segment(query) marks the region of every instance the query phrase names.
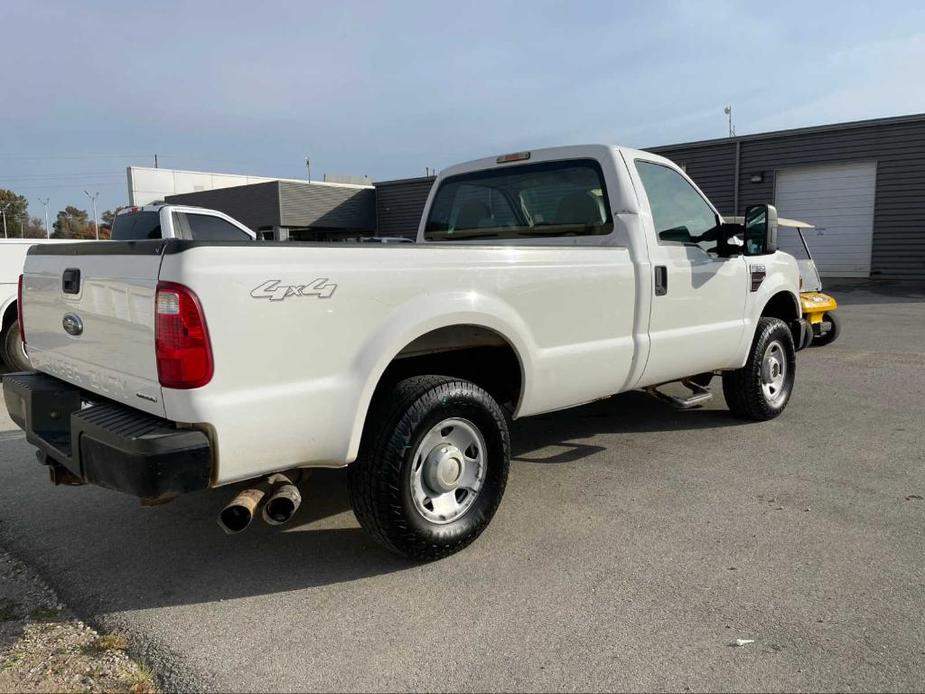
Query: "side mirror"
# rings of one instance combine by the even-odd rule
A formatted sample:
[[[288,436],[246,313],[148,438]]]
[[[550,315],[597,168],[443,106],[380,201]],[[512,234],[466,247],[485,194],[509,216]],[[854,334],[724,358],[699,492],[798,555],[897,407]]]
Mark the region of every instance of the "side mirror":
[[[776,208],[772,205],[763,204],[750,206],[746,208],[744,220],[744,228],[745,254],[750,256],[771,254],[777,251],[778,216]]]

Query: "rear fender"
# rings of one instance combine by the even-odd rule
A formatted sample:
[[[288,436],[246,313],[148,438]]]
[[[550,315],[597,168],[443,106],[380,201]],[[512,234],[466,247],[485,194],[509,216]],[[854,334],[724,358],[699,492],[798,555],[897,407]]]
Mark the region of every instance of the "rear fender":
[[[535,353],[535,344],[526,324],[511,306],[497,298],[471,292],[419,296],[394,313],[396,318],[368,338],[359,351],[352,370],[362,381],[348,448],[346,460],[351,463],[357,456],[368,411],[374,393],[387,367],[404,348],[416,339],[437,329],[460,325],[471,325],[491,330],[506,340],[514,349],[521,367],[521,396],[515,412],[516,417],[524,402],[529,400],[531,394],[533,366],[531,354]]]

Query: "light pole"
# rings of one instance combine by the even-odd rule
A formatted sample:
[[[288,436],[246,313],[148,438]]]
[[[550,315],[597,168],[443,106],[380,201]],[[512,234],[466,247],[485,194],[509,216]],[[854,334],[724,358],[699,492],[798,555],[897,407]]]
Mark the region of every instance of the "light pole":
[[[44,200],[40,198],[39,201],[43,204],[44,210],[45,229],[46,233],[46,238],[50,238],[49,226],[48,221],[48,205],[50,201],[50,198],[45,198]]]
[[[735,128],[733,124],[732,117],[732,105],[726,105],[723,112],[727,115],[728,119],[728,137],[735,137]]]
[[[97,219],[97,214],[96,201],[100,193],[98,192],[92,195],[87,191],[85,189],[85,193],[92,203],[93,215],[93,219],[94,223],[96,240],[99,240],[99,229]]]
[[[7,229],[6,214],[5,216],[6,211],[12,203],[12,201],[0,205],[0,214],[2,214],[4,238],[8,238]]]

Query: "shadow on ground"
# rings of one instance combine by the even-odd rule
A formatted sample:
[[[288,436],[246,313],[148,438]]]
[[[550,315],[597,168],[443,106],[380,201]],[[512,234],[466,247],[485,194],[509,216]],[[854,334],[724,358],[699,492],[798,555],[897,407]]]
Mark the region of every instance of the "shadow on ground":
[[[856,305],[918,303],[925,301],[925,283],[916,281],[896,282],[861,279],[854,280],[833,278],[829,279],[823,278],[823,292],[833,295],[840,305],[849,306]]]
[[[219,511],[241,485],[188,495],[160,508],[139,508],[136,499],[92,487],[51,487],[45,480],[45,470],[34,461],[32,449],[17,432],[4,432],[10,435],[0,438],[0,460],[8,460],[16,475],[0,493],[0,502],[14,513],[0,511],[7,544],[40,567],[44,566],[43,553],[58,554],[55,564],[65,563],[81,573],[82,595],[101,612],[210,602],[346,582],[413,568],[417,565],[383,550],[362,532],[350,510],[345,470],[317,470],[304,487],[304,504],[294,521],[283,529],[271,528],[257,520],[241,535],[225,536],[214,521]],[[679,412],[641,393],[628,393],[569,411],[516,422],[512,433],[515,465],[527,463],[573,463],[603,451],[602,447],[582,442],[600,433],[635,433],[732,426],[739,423],[724,410],[698,410]],[[33,545],[18,548],[16,526],[24,522],[32,524]],[[27,519],[14,508],[41,508],[41,513]]]

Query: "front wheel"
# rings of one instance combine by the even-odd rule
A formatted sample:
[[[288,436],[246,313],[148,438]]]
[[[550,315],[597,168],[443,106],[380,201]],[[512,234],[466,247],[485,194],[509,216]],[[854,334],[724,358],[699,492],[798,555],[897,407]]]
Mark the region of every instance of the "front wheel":
[[[775,318],[762,317],[759,321],[749,356],[743,368],[723,373],[723,392],[730,410],[735,415],[742,418],[761,421],[771,419],[779,415],[787,405],[794,385],[796,361],[793,336],[785,322]]]
[[[812,343],[815,346],[823,346],[833,343],[839,336],[841,329],[840,320],[835,313],[825,313],[823,316],[823,324],[828,323],[829,327],[828,331],[814,337]]]
[[[375,399],[357,460],[348,467],[349,490],[354,512],[362,527],[386,548],[414,559],[433,560],[455,553],[474,541],[490,522],[503,496],[510,462],[510,439],[503,410],[487,392],[471,382],[442,376],[417,376],[400,381]]]
[[[28,371],[32,369],[31,364],[20,337],[19,325],[18,321],[13,321],[2,334],[2,341],[0,341],[0,350],[3,362],[12,371]]]

